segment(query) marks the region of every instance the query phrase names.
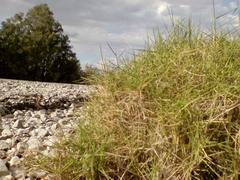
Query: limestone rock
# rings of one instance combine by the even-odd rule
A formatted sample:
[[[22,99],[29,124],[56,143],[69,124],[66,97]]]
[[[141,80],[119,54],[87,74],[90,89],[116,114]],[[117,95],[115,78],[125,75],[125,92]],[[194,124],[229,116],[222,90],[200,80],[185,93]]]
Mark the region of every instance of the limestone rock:
[[[10,172],[9,172],[5,162],[1,159],[0,160],[0,178],[4,176],[6,176],[10,174]]]
[[[27,147],[26,143],[22,142],[19,142],[16,146],[16,148],[17,152],[21,154],[24,153],[27,148]]]
[[[23,128],[23,122],[25,121],[21,120],[19,120],[15,121],[15,123],[13,124],[13,128]]]
[[[28,143],[28,150],[33,151],[40,151],[42,148],[41,142],[39,141],[37,137],[32,136],[31,138],[30,136],[30,138],[27,143]]]
[[[10,166],[16,166],[20,164],[20,162],[21,162],[19,157],[17,156],[13,156],[9,162]]]
[[[1,135],[4,136],[5,136],[9,137],[13,135],[13,134],[9,125],[7,125],[3,127],[3,130]]]
[[[11,175],[5,175],[7,176],[0,177],[0,180],[14,180],[14,177]]]
[[[5,141],[4,140],[0,140],[0,150],[4,150],[5,151],[10,149],[11,147],[11,145]]]
[[[48,135],[49,133],[46,129],[42,128],[39,128],[37,131],[37,136],[40,138],[42,138]]]

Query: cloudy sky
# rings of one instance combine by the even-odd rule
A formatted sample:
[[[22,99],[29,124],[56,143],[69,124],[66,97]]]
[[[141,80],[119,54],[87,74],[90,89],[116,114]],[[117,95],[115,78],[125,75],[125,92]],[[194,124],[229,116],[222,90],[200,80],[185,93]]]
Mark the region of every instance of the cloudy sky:
[[[191,16],[194,21],[195,25],[201,26],[207,30],[210,26],[213,12],[212,7],[212,0],[0,0],[0,22],[12,16],[17,12],[26,12],[27,10],[35,5],[42,3],[47,3],[53,12],[55,17],[63,26],[65,33],[69,35],[73,49],[83,66],[86,64],[99,64],[101,55],[100,52],[100,47],[102,47],[104,57],[110,58],[110,59],[114,57],[107,45],[108,42],[117,54],[123,54],[127,55],[133,53],[133,49],[140,49],[144,47],[147,34],[151,34],[156,27],[162,30],[170,23],[169,10],[173,12],[174,18],[187,18]],[[216,6],[216,12],[217,16],[230,11],[237,7],[237,0],[215,0]],[[231,28],[237,25],[238,23],[237,13],[229,13],[223,18],[218,19],[218,26],[226,25]]]

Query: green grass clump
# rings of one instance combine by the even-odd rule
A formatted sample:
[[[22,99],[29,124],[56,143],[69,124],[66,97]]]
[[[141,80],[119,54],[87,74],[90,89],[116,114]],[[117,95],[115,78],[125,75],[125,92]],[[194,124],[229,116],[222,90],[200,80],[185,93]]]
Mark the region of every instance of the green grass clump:
[[[60,179],[145,179],[149,180],[170,179],[238,179],[240,175],[240,108],[240,37],[228,37],[221,34],[206,36],[200,33],[195,33],[190,27],[176,26],[166,39],[156,35],[153,47],[148,49],[128,63],[108,71],[96,79],[101,88],[86,105],[85,118],[84,123],[80,123],[75,135],[59,148],[58,156],[39,160],[39,167],[58,175]]]

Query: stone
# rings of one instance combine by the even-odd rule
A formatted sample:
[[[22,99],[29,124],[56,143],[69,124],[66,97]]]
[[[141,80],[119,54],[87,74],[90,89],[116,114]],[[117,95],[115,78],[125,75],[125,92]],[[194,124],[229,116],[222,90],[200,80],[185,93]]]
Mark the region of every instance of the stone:
[[[10,161],[10,158],[16,155],[16,148],[11,148],[11,149],[7,151],[7,156]]]
[[[31,136],[33,137],[30,137],[27,143],[28,145],[28,150],[33,151],[40,151],[42,148],[41,142],[39,141],[37,137]]]
[[[19,180],[25,180],[26,175],[26,171],[22,168],[21,168],[14,166],[13,167],[9,167],[11,168],[9,169],[11,173],[14,178],[14,179]]]
[[[18,118],[16,117],[20,116],[23,116],[24,115],[22,111],[18,110],[13,113],[14,117]]]
[[[57,138],[54,136],[47,136],[49,137],[45,140],[44,140],[43,144],[46,146],[50,146],[48,147],[54,146],[57,142]]]
[[[16,135],[20,136],[19,135],[29,134],[30,130],[28,128],[24,129],[20,128],[22,129],[17,129],[16,134]]]
[[[0,116],[3,116],[7,114],[8,112],[8,111],[4,106],[0,104]]]
[[[41,123],[38,118],[34,117],[30,117],[26,123],[28,126],[36,127],[37,125]]]
[[[0,177],[0,180],[14,180],[14,177],[11,175],[5,175],[7,176]]]
[[[19,142],[22,140],[22,139],[16,136],[12,138],[11,139],[11,145],[14,146]]]
[[[65,116],[65,114],[63,113],[64,112],[59,109],[56,109],[55,111],[50,114],[50,117],[54,119],[55,118],[64,118]]]
[[[0,140],[0,150],[4,150],[5,151],[10,149],[11,147],[11,145],[5,141],[4,140]]]
[[[29,133],[30,136],[37,136],[37,129],[35,129],[31,131]]]
[[[5,159],[7,156],[6,151],[2,150],[0,150],[0,159]]]
[[[47,111],[44,109],[40,110],[38,112],[39,115],[45,115]]]
[[[57,122],[56,124],[53,124],[50,128],[52,132],[53,130],[53,132],[57,130],[57,129],[61,127],[60,126]]]
[[[42,138],[48,135],[49,133],[46,129],[42,128],[39,128],[37,131],[37,136],[40,138]]]
[[[9,125],[7,125],[3,127],[2,136],[8,136],[8,137],[13,135],[13,134]]]
[[[31,172],[30,177],[34,179],[39,179],[43,178],[47,176],[47,172],[43,171],[34,171],[36,172]]]
[[[15,121],[15,123],[13,124],[13,128],[23,128],[23,122],[25,121],[21,120],[19,120]]]
[[[19,142],[16,146],[16,148],[17,152],[21,154],[24,153],[27,148],[27,147],[26,143],[22,142]]]
[[[0,177],[9,175],[10,173],[8,170],[8,169],[5,162],[1,159],[0,160]]]
[[[29,110],[29,112],[28,110],[25,114],[25,117],[29,117],[29,118],[34,116],[34,113],[33,112]]]
[[[12,139],[9,138],[4,141],[9,144],[11,147],[12,145]]]
[[[9,162],[10,166],[16,166],[20,164],[20,162],[21,162],[19,157],[17,156],[13,156]]]
[[[64,125],[68,124],[69,120],[69,119],[64,118],[59,120],[59,124]]]
[[[41,110],[40,110],[36,113],[38,114],[40,119],[42,122],[46,121],[47,117],[46,113],[47,115],[47,111],[44,109]]]

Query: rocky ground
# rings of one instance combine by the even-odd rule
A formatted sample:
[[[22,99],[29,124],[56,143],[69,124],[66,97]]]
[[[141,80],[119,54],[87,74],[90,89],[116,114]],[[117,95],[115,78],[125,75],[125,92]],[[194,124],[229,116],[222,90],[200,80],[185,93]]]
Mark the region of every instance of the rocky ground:
[[[23,164],[25,158],[28,153],[37,152],[50,156],[54,153],[53,145],[58,141],[58,136],[61,135],[67,136],[74,132],[74,128],[79,120],[79,115],[81,115],[81,106],[88,98],[89,94],[93,91],[93,87],[79,85],[67,84],[47,83],[24,81],[10,80],[0,79],[0,180],[22,180],[27,179],[27,180],[47,178],[47,174],[45,172],[39,171],[32,172],[26,169]]]

